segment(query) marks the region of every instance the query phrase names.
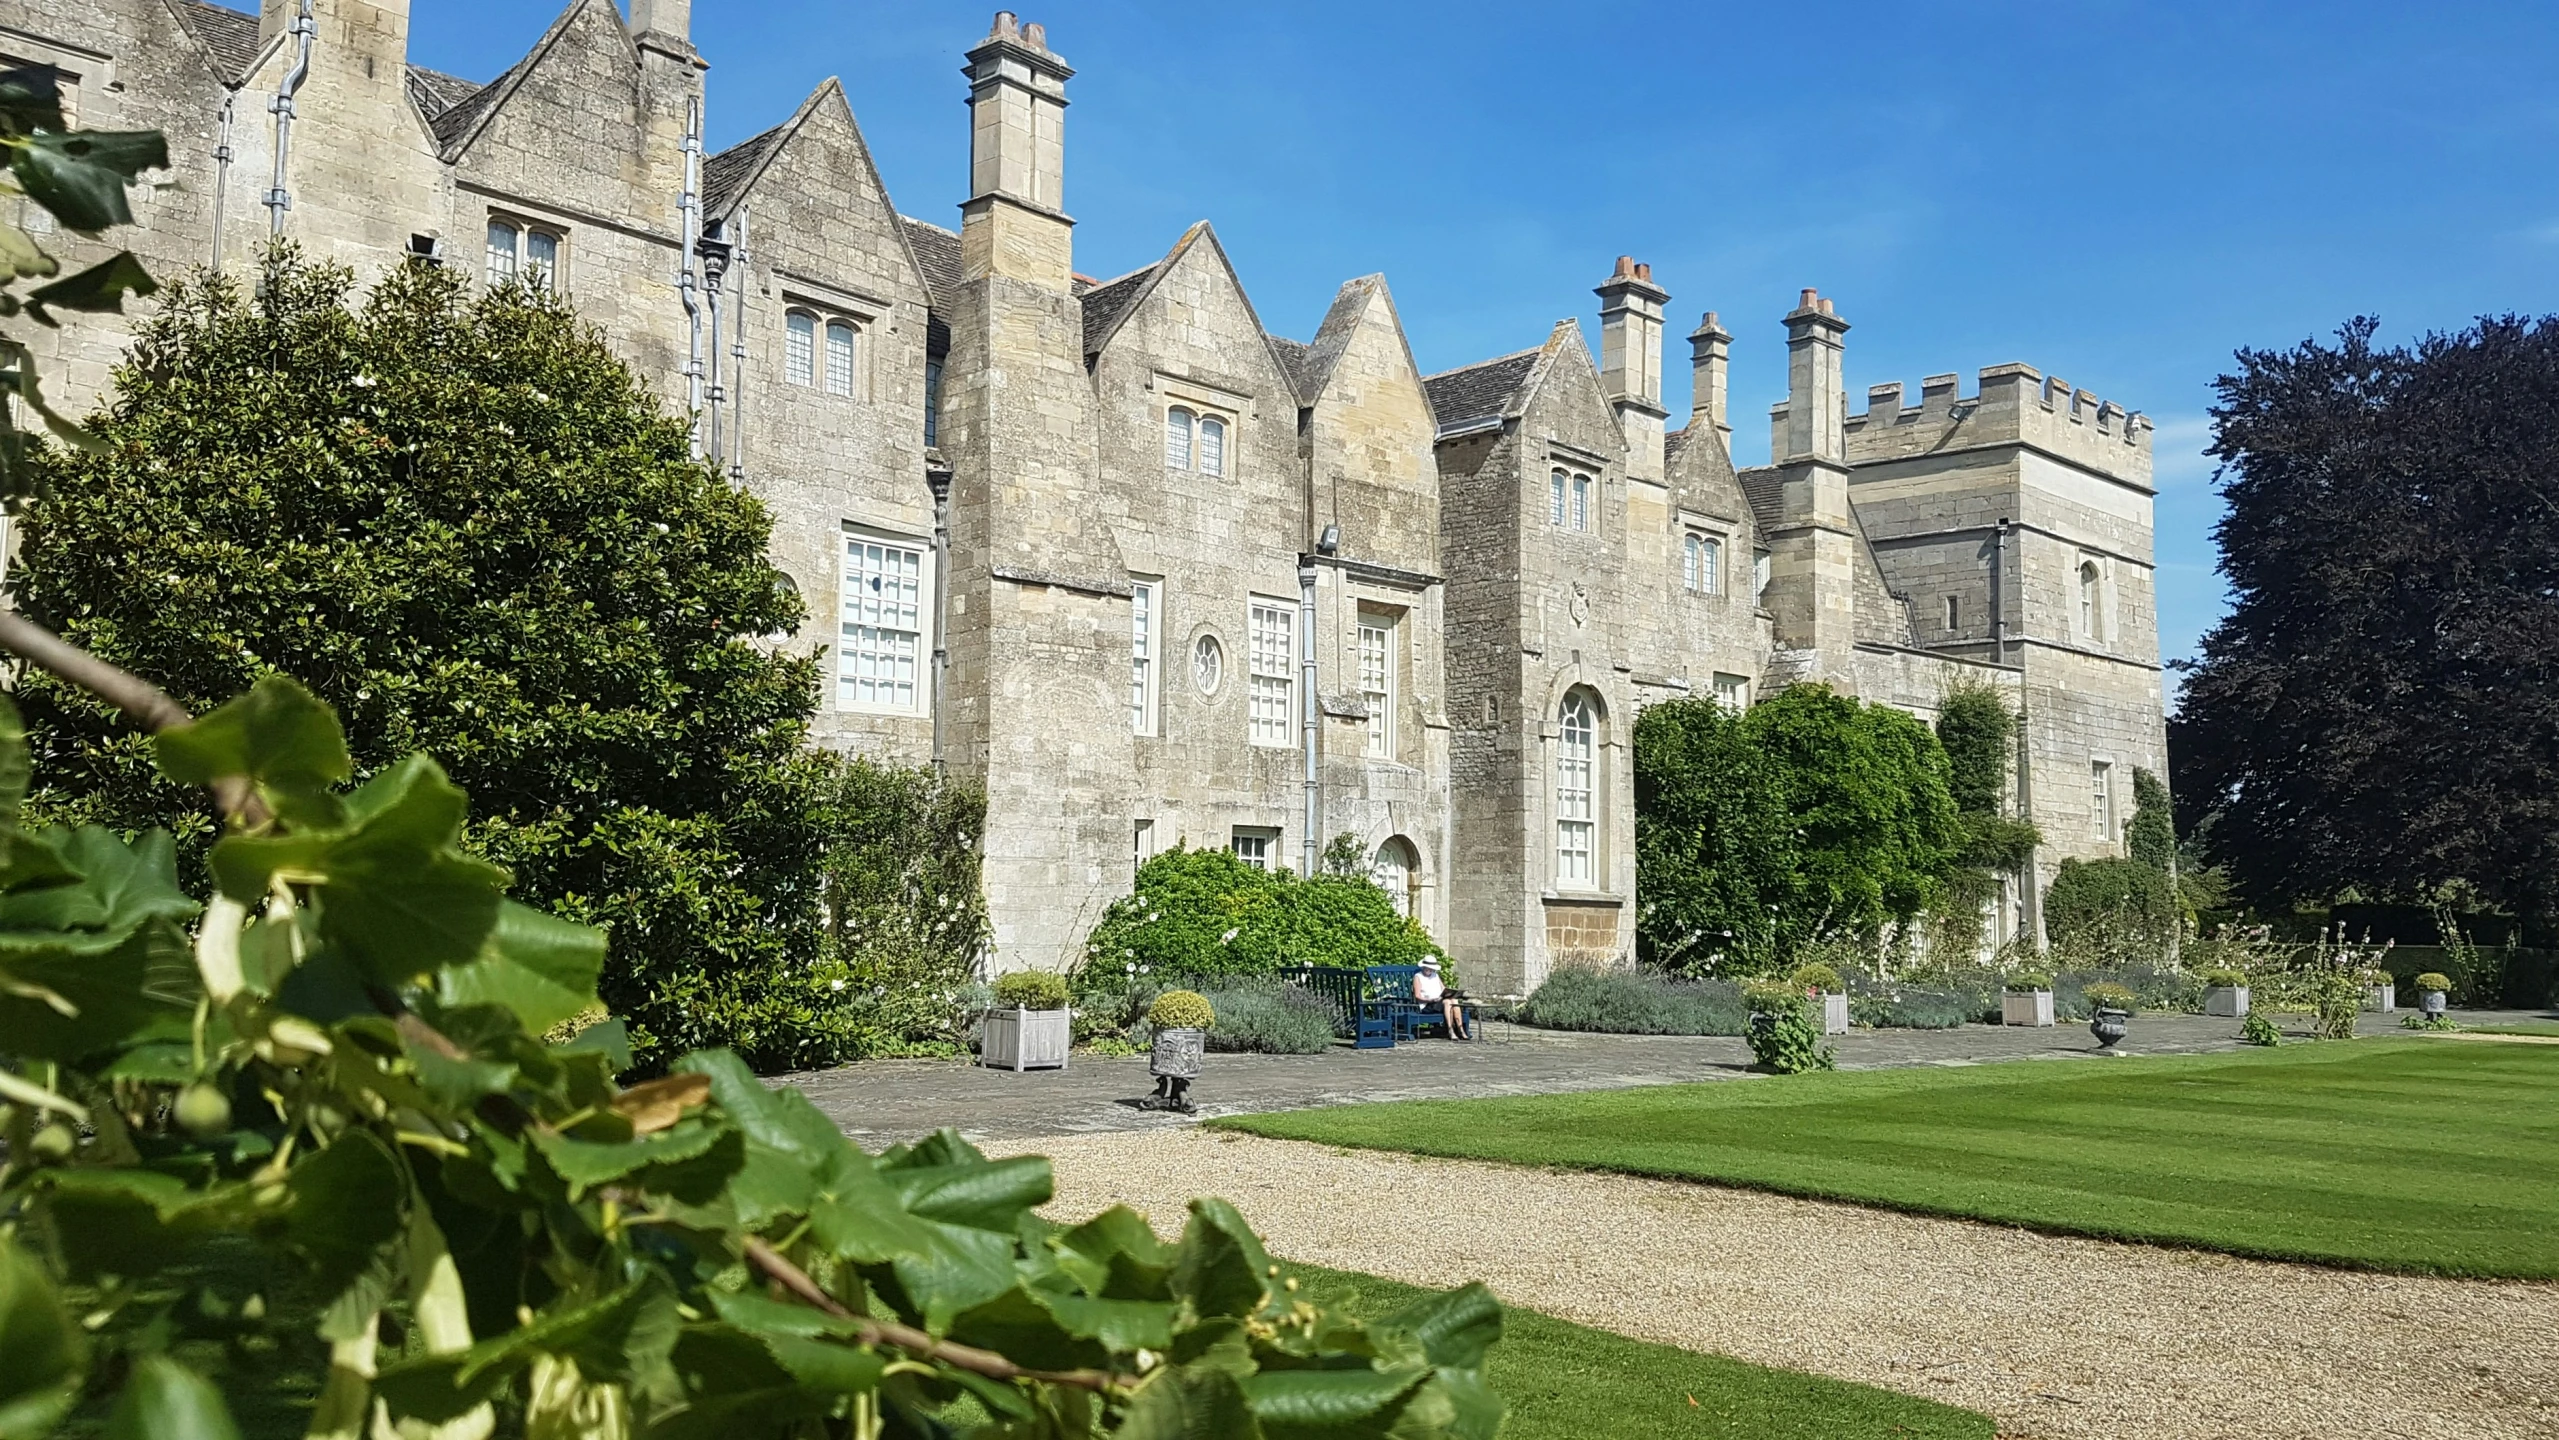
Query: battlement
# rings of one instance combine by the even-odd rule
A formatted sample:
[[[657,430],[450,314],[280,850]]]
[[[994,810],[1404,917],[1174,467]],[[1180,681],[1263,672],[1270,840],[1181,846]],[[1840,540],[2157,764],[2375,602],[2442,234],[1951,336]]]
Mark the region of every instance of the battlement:
[[[1949,373],[1924,377],[1917,405],[1906,405],[1900,382],[1869,387],[1867,410],[1847,417],[1843,425],[1851,465],[1915,458],[1942,450],[2008,443],[2030,444],[2114,477],[2149,487],[2152,470],[2151,439],[2154,426],[2148,417],[2021,363],[1982,368],[1974,395],[1961,395],[1959,375]]]

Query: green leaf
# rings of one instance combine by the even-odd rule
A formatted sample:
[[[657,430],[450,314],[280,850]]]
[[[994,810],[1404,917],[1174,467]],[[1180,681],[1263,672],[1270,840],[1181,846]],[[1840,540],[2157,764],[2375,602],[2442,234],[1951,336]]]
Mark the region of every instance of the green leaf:
[[[125,295],[150,296],[160,288],[137,259],[128,252],[120,252],[106,260],[29,292],[23,300],[30,315],[42,324],[55,324],[46,310],[56,308],[88,312],[120,313]]]
[[[603,1057],[610,1071],[617,1074],[630,1068],[633,1062],[627,1025],[620,1018],[611,1018],[586,1027],[568,1040],[555,1047],[556,1052],[565,1055],[598,1055]]]
[[[363,1130],[351,1130],[323,1149],[295,1164],[285,1180],[290,1202],[285,1224],[291,1241],[313,1264],[317,1292],[324,1297],[335,1297],[362,1278],[405,1232],[407,1187],[398,1164],[379,1141]]]
[[[58,131],[66,128],[59,103],[62,71],[49,64],[37,64],[0,73],[0,122],[10,131],[21,134],[40,129]]]
[[[1128,1354],[1141,1349],[1166,1350],[1172,1343],[1173,1306],[1161,1300],[1111,1299],[1033,1288],[1028,1293],[1047,1309],[1058,1325],[1070,1335],[1095,1339],[1113,1353]]]
[[[1044,1157],[1030,1155],[992,1162],[970,1150],[971,1159],[929,1167],[902,1166],[884,1157],[879,1170],[911,1213],[939,1222],[1013,1234],[1022,1215],[1054,1198],[1054,1182],[1050,1162]]]
[[[14,828],[18,824],[21,809],[31,776],[29,756],[22,717],[12,701],[0,695],[0,827]]]
[[[81,1389],[85,1346],[73,1317],[34,1259],[9,1239],[0,1236],[0,1440],[33,1440],[47,1434],[75,1402]]]
[[[209,1232],[248,1221],[248,1189],[235,1184],[198,1192],[171,1176],[145,1170],[83,1167],[46,1172],[39,1206],[49,1221],[71,1279],[84,1283],[104,1274],[140,1278],[178,1259],[190,1245]]]
[[[273,785],[300,790],[344,782],[353,773],[343,731],[335,712],[292,678],[269,675],[248,691],[189,724],[158,732],[151,741],[161,773],[179,784],[202,786],[233,775],[246,777],[262,786]]]
[[[1476,1282],[1455,1290],[1424,1297],[1373,1323],[1376,1329],[1399,1329],[1418,1340],[1432,1365],[1462,1369],[1480,1368],[1487,1349],[1502,1337],[1503,1308],[1486,1285]]]
[[[1271,1440],[1311,1440],[1385,1435],[1404,1407],[1433,1375],[1428,1369],[1413,1367],[1389,1372],[1368,1368],[1338,1369],[1265,1370],[1242,1381],[1243,1392]]]
[[[167,166],[166,144],[159,132],[38,131],[28,136],[13,156],[12,167],[26,194],[71,229],[92,233],[133,220],[125,194],[126,186],[145,169]]]
[[[212,1384],[167,1355],[153,1355],[139,1362],[112,1412],[107,1427],[107,1440],[239,1440],[239,1433],[218,1390]]]
[[[504,901],[475,961],[439,971],[437,985],[440,1002],[449,1007],[476,1004],[500,1004],[514,1013],[528,1032],[537,1036],[595,1006],[596,987],[608,949],[603,931],[569,922],[512,901]]]
[[[1165,1282],[1172,1268],[1172,1255],[1142,1215],[1124,1205],[1116,1205],[1085,1222],[1056,1234],[1059,1266],[1095,1295],[1125,1300],[1161,1300],[1168,1297]]]
[[[1453,1414],[1448,1428],[1456,1440],[1496,1440],[1506,1409],[1505,1403],[1483,1379],[1479,1370],[1443,1368],[1437,1374],[1436,1383],[1448,1398]]]
[[[569,1182],[572,1200],[581,1198],[594,1188],[624,1179],[644,1169],[690,1160],[708,1153],[727,1131],[727,1127],[689,1117],[662,1131],[615,1144],[583,1141],[553,1132],[534,1132],[533,1141],[563,1180]]]
[[[212,869],[226,893],[246,904],[263,899],[272,876],[283,873],[317,886],[321,933],[335,946],[343,946],[376,983],[396,984],[478,956],[496,922],[507,872],[451,849],[458,840],[468,801],[431,758],[415,754],[397,763],[347,798],[345,827],[269,837],[227,836],[211,852]]]
[[[775,1335],[764,1341],[769,1352],[801,1384],[828,1395],[853,1395],[877,1390],[886,1362],[873,1352],[840,1343]]]
[[[953,1318],[948,1334],[954,1340],[988,1349],[1029,1367],[1057,1370],[1107,1366],[1112,1350],[1088,1337],[1069,1332],[1036,1294],[1016,1285],[990,1300],[972,1307]],[[1170,1343],[1170,1306],[1156,1306],[1163,1317],[1158,1327],[1162,1343]]]
[[[1192,1201],[1189,1222],[1177,1251],[1170,1283],[1173,1294],[1190,1302],[1196,1315],[1241,1317],[1257,1313],[1268,1303],[1271,1265],[1263,1246],[1239,1213],[1223,1200],[1203,1199]]]
[[[82,907],[128,923],[106,930],[0,930],[0,1029],[13,1055],[70,1062],[143,1043],[187,1036],[198,985],[182,934],[165,918],[116,914],[117,906],[149,905],[147,894],[85,888],[74,897]]]
[[[1236,1379],[1222,1370],[1200,1367],[1184,1367],[1165,1371],[1149,1381],[1130,1406],[1120,1426],[1113,1433],[1113,1440],[1259,1440],[1263,1433]]]

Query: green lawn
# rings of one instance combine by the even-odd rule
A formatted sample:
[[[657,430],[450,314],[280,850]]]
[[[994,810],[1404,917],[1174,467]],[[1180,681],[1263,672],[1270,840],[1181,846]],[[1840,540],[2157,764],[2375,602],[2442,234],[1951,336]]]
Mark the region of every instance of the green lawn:
[[[2469,1026],[2464,1028],[2483,1034],[2533,1036],[2559,1038],[2559,1022],[2525,1021],[2510,1024]]]
[[[2364,1040],[2209,1056],[2035,1062],[1827,1074],[1501,1099],[1380,1103],[1221,1119],[1213,1124],[1268,1136],[1447,1156],[1708,1181],[2068,1232],[2205,1247],[2258,1256],[2468,1276],[2559,1279],[2559,1047]]]
[[[1995,1426],[1983,1415],[1875,1388],[1642,1342],[1514,1307],[1506,1310],[1503,1339],[1487,1356],[1487,1381],[1510,1405],[1502,1440],[1580,1440],[1592,1436],[1693,1437],[1738,1440],[1909,1440],[1909,1436],[1990,1440]],[[1368,1275],[1290,1266],[1315,1302],[1371,1317],[1389,1314],[1425,1292]]]

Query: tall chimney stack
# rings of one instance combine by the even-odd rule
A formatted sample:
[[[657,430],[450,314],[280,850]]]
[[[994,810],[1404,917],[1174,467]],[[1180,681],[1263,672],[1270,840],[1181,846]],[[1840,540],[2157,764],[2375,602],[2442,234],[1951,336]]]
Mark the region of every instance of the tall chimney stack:
[[[1071,221],[1063,211],[1063,118],[1066,82],[1074,72],[1048,47],[1043,26],[1020,24],[1012,11],[997,12],[988,36],[967,54],[965,71],[971,86],[970,198],[963,203],[963,272],[970,278],[997,274],[1067,292],[1072,280]]]
[[[1849,326],[1814,289],[1805,288],[1798,308],[1786,316],[1789,356],[1789,392],[1781,428],[1775,437],[1774,460],[1781,464],[1797,459],[1845,460],[1843,367],[1844,335]]]
[[[1708,311],[1689,338],[1692,349],[1693,399],[1690,426],[1692,441],[1711,432],[1729,459],[1732,428],[1728,414],[1729,347],[1733,337],[1719,325],[1716,312]]]
[[[1663,434],[1667,412],[1660,403],[1664,304],[1670,296],[1652,280],[1651,266],[1621,255],[1610,278],[1594,290],[1601,300],[1601,374],[1603,389],[1618,417],[1629,448],[1627,471],[1630,478],[1657,481],[1664,477]]]

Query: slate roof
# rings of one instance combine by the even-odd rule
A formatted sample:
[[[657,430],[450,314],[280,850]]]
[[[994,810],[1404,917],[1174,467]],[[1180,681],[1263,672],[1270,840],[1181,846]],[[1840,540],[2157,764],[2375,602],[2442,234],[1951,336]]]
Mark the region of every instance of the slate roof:
[[[1438,421],[1441,434],[1470,428],[1501,417],[1528,379],[1544,350],[1541,346],[1424,378],[1423,384]]]
[[[416,66],[409,66],[406,78],[409,93],[422,112],[431,120],[469,99],[483,88],[478,82]]]
[[[1158,262],[1087,289],[1082,296],[1085,353],[1089,357],[1096,354],[1124,311],[1152,280],[1163,262]]]
[[[705,158],[703,165],[703,201],[706,214],[723,212],[744,187],[789,126],[786,122]]]
[[[1739,472],[1736,478],[1751,509],[1756,527],[1763,532],[1780,525],[1782,518],[1782,475],[1776,468],[1757,468]]]
[[[948,313],[964,275],[959,236],[952,231],[912,217],[900,216],[934,309]]]
[[[429,123],[440,148],[450,150],[494,104],[520,70],[532,62],[529,56],[480,89],[432,117]]]
[[[1320,390],[1321,376],[1316,372],[1313,346],[1283,336],[1267,335],[1266,339],[1273,354],[1280,364],[1301,404],[1312,404]]]
[[[172,0],[172,8],[181,22],[208,48],[224,82],[238,80],[255,61],[259,48],[259,16],[197,0]]]

